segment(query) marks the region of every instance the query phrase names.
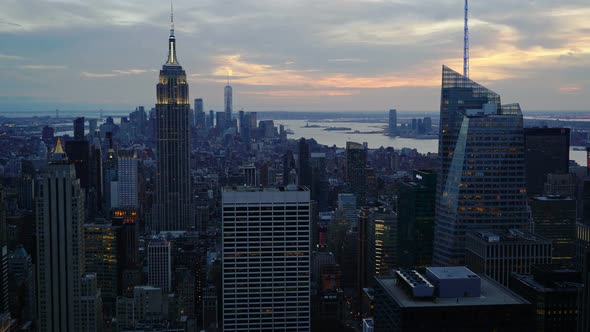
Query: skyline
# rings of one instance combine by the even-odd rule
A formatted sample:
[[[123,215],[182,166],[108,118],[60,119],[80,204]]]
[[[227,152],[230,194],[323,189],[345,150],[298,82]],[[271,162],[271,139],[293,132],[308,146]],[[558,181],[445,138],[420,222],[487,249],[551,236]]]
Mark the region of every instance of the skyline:
[[[235,91],[234,107],[249,110],[319,110],[323,111],[382,110],[393,108],[403,111],[435,110],[440,100],[440,68],[444,64],[456,70],[462,68],[463,36],[463,1],[428,1],[418,4],[403,0],[389,1],[327,1],[319,4],[305,1],[276,3],[268,1],[221,3],[207,1],[196,4],[176,0],[174,6],[180,65],[187,69],[192,98],[204,98],[205,109],[223,110],[223,88],[229,75]],[[169,26],[168,3],[152,1],[111,1],[100,6],[76,0],[60,1],[9,1],[0,19],[0,43],[10,47],[0,50],[0,66],[7,77],[0,84],[0,111],[22,110],[85,109],[123,109],[155,104],[153,79],[162,63]],[[471,77],[505,96],[505,102],[520,101],[524,110],[584,110],[590,103],[588,93],[590,54],[590,25],[584,18],[590,11],[590,4],[572,0],[566,5],[541,0],[515,4],[505,0],[492,4],[470,3]],[[29,12],[45,12],[43,17],[32,19]]]

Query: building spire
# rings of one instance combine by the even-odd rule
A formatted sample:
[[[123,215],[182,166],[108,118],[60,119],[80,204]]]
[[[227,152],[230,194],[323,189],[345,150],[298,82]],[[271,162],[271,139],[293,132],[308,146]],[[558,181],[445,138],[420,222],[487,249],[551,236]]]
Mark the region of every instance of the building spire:
[[[178,65],[178,62],[176,58],[175,41],[174,28],[173,7],[173,1],[171,0],[171,15],[170,13],[171,24],[169,42],[169,52],[168,59],[166,65]]]
[[[464,15],[464,71],[463,75],[467,78],[469,77],[469,39],[468,18],[468,0],[465,0]]]
[[[173,0],[171,0],[171,12],[170,16],[171,22],[170,36],[173,37],[174,35],[174,23],[173,10],[174,12],[173,5]]]

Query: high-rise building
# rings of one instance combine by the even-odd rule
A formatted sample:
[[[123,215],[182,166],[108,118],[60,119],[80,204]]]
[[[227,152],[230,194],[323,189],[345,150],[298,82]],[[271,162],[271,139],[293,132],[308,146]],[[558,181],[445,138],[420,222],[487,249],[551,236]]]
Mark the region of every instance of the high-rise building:
[[[309,143],[304,137],[299,140],[299,150],[298,159],[299,163],[298,167],[299,169],[298,184],[301,185],[307,186],[311,192],[312,180],[311,155]]]
[[[437,192],[434,257],[433,264],[444,266],[463,264],[465,253],[465,235],[467,231],[481,229],[505,229],[514,228],[528,230],[531,225],[527,203],[525,179],[523,121],[521,109],[517,104],[501,106],[500,96],[443,65],[440,119],[439,146],[439,155],[441,163],[437,181]]]
[[[94,273],[97,285],[101,292],[103,302],[105,307],[109,312],[114,311],[115,300],[118,294],[119,283],[119,278],[121,271],[119,259],[118,247],[120,227],[115,226],[103,219],[98,219],[91,223],[84,224],[84,256],[85,270],[90,273]]]
[[[98,286],[97,277],[93,272],[82,276],[80,283],[80,292],[81,296],[80,303],[80,313],[79,321],[80,327],[79,331],[98,332],[103,331],[103,312],[101,290]]]
[[[80,186],[80,181],[76,178],[74,166],[68,161],[59,140],[53,152],[53,162],[47,167],[47,172],[40,183],[37,199],[37,270],[39,325],[39,331],[81,331],[81,296],[80,283],[84,271],[83,254],[83,245],[84,199],[83,192]]]
[[[552,247],[551,241],[535,234],[518,230],[498,231],[485,231],[471,232],[466,235],[466,254],[465,261],[468,267],[475,272],[484,274],[507,287],[512,273],[526,274],[530,274],[532,266],[538,264],[551,264]]]
[[[512,274],[510,284],[510,289],[524,298],[535,306],[536,320],[535,331],[575,331],[576,327],[578,312],[577,300],[579,291],[582,286],[580,276],[580,272],[558,265],[537,265],[532,267],[532,275]]]
[[[226,127],[227,126],[229,127],[232,121],[233,101],[233,90],[228,81],[228,83],[224,88],[224,109]]]
[[[391,275],[393,269],[398,266],[397,245],[398,232],[397,228],[398,224],[398,215],[393,211],[383,208],[377,208],[369,210],[367,233],[367,280],[372,284],[375,276],[382,276]]]
[[[484,276],[478,275],[464,267],[428,267],[425,274],[414,270],[396,270],[394,276],[376,278],[374,298],[375,302],[374,332],[421,331],[534,331],[534,315],[532,305],[523,298]]]
[[[157,92],[156,114],[157,122],[156,129],[157,167],[154,213],[150,227],[152,231],[187,230],[194,224],[193,218],[190,164],[190,151],[189,90],[186,73],[178,62],[176,55],[176,43],[173,25],[170,31],[168,59],[161,69]]]
[[[79,117],[74,119],[73,123],[74,129],[74,139],[77,141],[81,141],[85,139],[85,133],[84,135],[85,129],[85,118],[83,117]]]
[[[412,181],[402,183],[399,189],[397,205],[398,205],[398,226],[397,230],[398,238],[398,252],[397,254],[399,266],[404,267],[424,267],[432,264],[434,233],[435,210],[436,188],[436,173],[428,171],[423,171],[415,170]]]
[[[389,115],[388,122],[389,126],[388,128],[389,136],[395,136],[398,134],[397,125],[397,111],[396,109],[393,109],[389,110]]]
[[[568,173],[569,169],[570,128],[524,128],[525,146],[526,182],[527,195],[532,196],[543,194],[543,188],[544,184],[547,180],[547,175],[551,173]]]
[[[81,187],[86,190],[89,188],[90,182],[90,151],[89,142],[85,140],[66,141],[65,148],[66,153],[70,161],[75,165],[76,175],[80,180]]]
[[[223,331],[250,331],[273,330],[310,331],[310,195],[307,188],[293,185],[285,187],[270,187],[256,188],[248,187],[226,188],[222,193],[223,229]]]
[[[205,128],[206,126],[206,120],[205,113],[203,107],[203,100],[202,98],[198,98],[194,100],[195,124],[197,128]]]
[[[552,241],[553,247],[553,263],[557,264],[568,265],[573,263],[576,250],[576,235],[577,207],[575,199],[569,197],[555,196],[538,196],[533,198],[530,202],[531,211],[534,222],[534,231],[535,233]]]
[[[118,207],[128,209],[137,209],[139,204],[138,199],[138,162],[137,155],[135,150],[119,150],[118,153],[117,165],[118,175]]]
[[[170,241],[162,240],[153,240],[148,244],[147,251],[148,275],[148,285],[160,288],[165,294],[171,292],[172,288],[172,268],[171,245]]]
[[[346,142],[346,177],[352,191],[357,197],[357,201],[360,206],[364,205],[366,201],[367,191],[367,177],[366,173],[367,151],[364,145],[353,142]]]
[[[10,310],[13,317],[25,321],[30,321],[35,318],[36,308],[36,301],[35,278],[32,259],[30,255],[26,251],[22,245],[18,245],[9,258],[9,284]]]
[[[112,211],[111,218],[113,228],[118,228],[117,235],[117,261],[120,271],[117,282],[118,286],[118,295],[132,296],[134,286],[142,284],[142,274],[141,265],[139,259],[139,231],[138,212],[134,210],[116,209]]]

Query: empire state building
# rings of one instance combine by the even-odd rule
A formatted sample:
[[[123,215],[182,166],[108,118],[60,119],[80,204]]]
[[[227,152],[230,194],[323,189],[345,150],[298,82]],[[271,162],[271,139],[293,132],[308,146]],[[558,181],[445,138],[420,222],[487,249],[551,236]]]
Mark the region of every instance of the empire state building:
[[[157,171],[155,189],[155,203],[152,218],[151,231],[187,230],[194,224],[193,217],[190,167],[189,102],[189,91],[185,72],[177,61],[173,20],[171,15],[172,24],[168,44],[169,51],[167,61],[160,70],[159,81],[157,85],[156,124]]]

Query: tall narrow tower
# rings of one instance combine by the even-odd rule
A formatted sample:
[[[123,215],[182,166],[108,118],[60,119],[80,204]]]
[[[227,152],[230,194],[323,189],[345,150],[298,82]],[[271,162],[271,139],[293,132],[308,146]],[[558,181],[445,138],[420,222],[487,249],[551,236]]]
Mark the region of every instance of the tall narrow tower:
[[[178,62],[176,55],[176,45],[173,18],[171,13],[171,26],[168,46],[169,50],[168,59],[161,69],[157,86],[156,119],[156,138],[158,169],[156,177],[156,201],[150,227],[152,231],[187,230],[193,223],[191,202],[190,150],[189,89],[185,72]]]
[[[469,77],[469,39],[468,18],[468,0],[465,0],[464,15],[464,71],[463,75],[467,78]]]
[[[228,80],[227,84],[224,89],[224,102],[225,122],[227,127],[231,126],[232,113],[233,105],[233,90],[231,86],[229,84],[229,77]]]

